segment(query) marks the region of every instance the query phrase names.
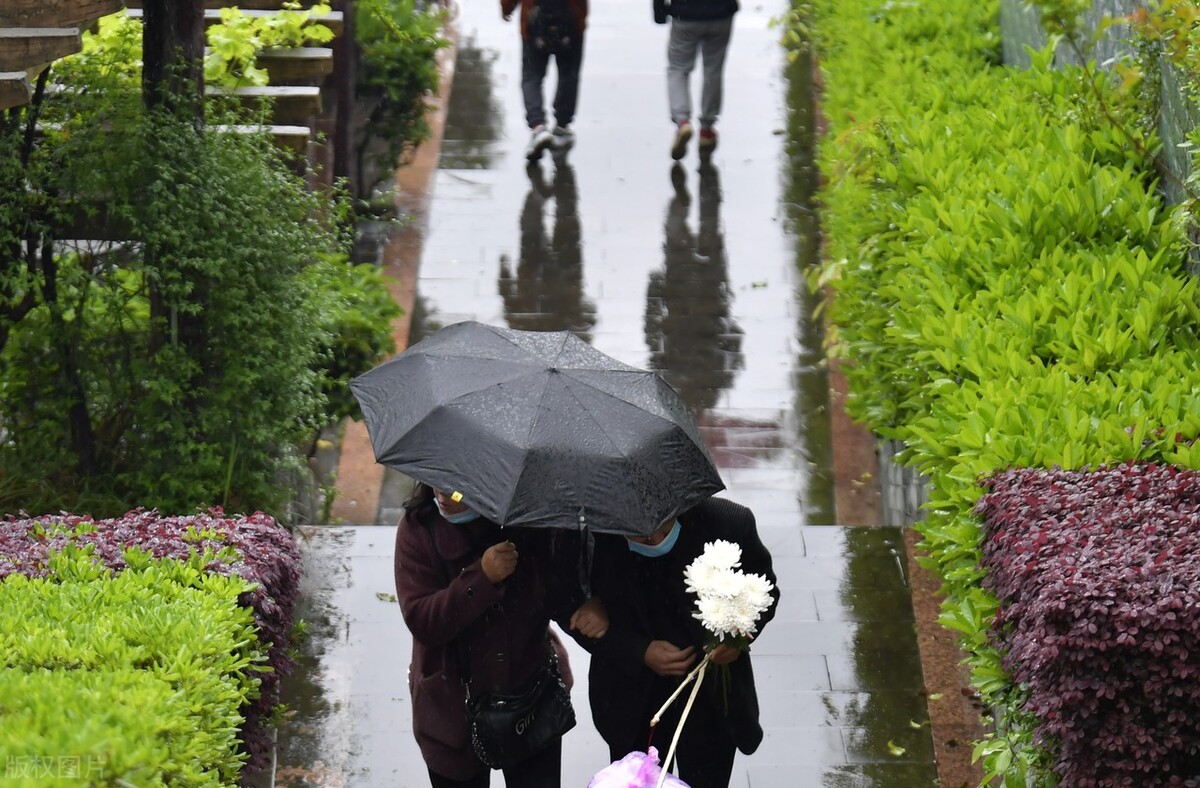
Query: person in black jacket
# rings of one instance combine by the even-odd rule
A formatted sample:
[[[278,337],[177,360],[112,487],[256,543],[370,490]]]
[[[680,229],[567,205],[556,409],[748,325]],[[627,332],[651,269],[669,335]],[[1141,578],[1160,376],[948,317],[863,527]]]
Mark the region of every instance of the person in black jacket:
[[[589,697],[594,724],[608,745],[614,762],[634,751],[646,751],[651,739],[650,720],[704,653],[712,638],[694,616],[696,597],[685,590],[684,569],[703,552],[707,543],[720,538],[742,547],[741,572],[763,575],[775,586],[771,557],[758,535],[754,516],[750,509],[726,499],[710,498],[670,521],[648,537],[596,536],[591,578],[593,598],[571,618],[572,627],[603,633],[595,639],[572,634],[590,652]],[[716,646],[696,700],[684,724],[676,752],[679,777],[693,788],[728,788],[736,750],[751,755],[763,738],[750,654],[725,645]],[[690,691],[683,690],[652,732],[654,744],[664,758]],[[771,592],[772,604],[757,621],[759,631],[774,616],[780,594],[777,588]],[[585,618],[603,618],[602,627]]]
[[[699,116],[700,128],[699,149],[702,156],[710,154],[716,147],[718,138],[715,125],[722,108],[724,63],[732,32],[734,16],[739,9],[738,0],[652,0],[655,23],[665,24],[669,16],[672,20],[668,48],[668,96],[671,119],[676,128],[671,150],[672,159],[682,159],[693,134],[690,76],[699,54],[703,59],[703,79]]]

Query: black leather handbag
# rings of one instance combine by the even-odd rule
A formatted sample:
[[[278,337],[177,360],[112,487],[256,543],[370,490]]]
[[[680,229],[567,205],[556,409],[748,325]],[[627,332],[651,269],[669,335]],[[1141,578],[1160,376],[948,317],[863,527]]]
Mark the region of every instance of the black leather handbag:
[[[568,689],[563,681],[555,652],[552,648],[549,663],[537,673],[529,685],[517,694],[483,694],[471,697],[469,680],[464,682],[467,692],[467,711],[471,729],[472,743],[477,757],[492,769],[503,769],[518,763],[537,753],[575,726],[576,720]]]

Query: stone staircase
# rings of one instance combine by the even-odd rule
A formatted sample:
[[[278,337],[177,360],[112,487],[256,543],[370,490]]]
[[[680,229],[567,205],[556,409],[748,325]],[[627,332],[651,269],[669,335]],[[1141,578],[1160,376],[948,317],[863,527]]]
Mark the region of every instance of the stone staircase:
[[[0,5],[0,109],[7,109],[29,103],[37,76],[46,66],[58,59],[81,51],[81,33],[101,17],[118,11],[125,4],[120,0],[4,0]]]
[[[265,124],[278,144],[300,153],[327,172],[334,170],[329,138],[348,126],[348,119],[339,119],[338,114],[349,111],[350,102],[335,93],[352,85],[352,48],[344,39],[346,17],[352,14],[352,0],[334,0],[335,11],[313,17],[311,22],[328,26],[336,36],[329,46],[267,49],[259,53],[259,65],[269,71],[269,86],[238,88],[232,92],[246,105],[253,107],[269,102],[273,112]],[[0,3],[0,110],[29,103],[37,76],[47,65],[81,50],[81,34],[101,17],[126,8],[131,17],[141,18],[143,0],[5,0]],[[282,10],[283,0],[205,0],[205,24],[217,24],[223,7],[237,7],[249,16],[266,15]],[[225,91],[210,86],[209,95],[220,95]],[[313,0],[302,0],[302,7],[312,7]]]

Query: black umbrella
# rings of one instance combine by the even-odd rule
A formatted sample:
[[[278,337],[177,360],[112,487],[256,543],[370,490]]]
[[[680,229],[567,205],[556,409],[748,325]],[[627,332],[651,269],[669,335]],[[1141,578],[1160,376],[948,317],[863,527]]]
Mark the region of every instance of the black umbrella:
[[[632,367],[601,353],[571,333],[522,331],[464,321],[444,328],[385,363],[351,381],[350,386],[363,411],[377,461],[445,492],[461,492],[464,503],[490,519],[508,526],[586,527],[598,532],[648,535],[661,523],[724,488],[685,403],[656,373]]]

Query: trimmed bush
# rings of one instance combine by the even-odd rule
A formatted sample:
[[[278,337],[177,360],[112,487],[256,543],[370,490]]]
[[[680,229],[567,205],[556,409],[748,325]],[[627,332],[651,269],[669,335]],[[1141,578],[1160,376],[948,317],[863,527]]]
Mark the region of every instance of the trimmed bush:
[[[830,309],[832,350],[846,359],[850,415],[906,447],[899,459],[929,477],[928,518],[916,526],[923,538],[921,562],[943,580],[943,624],[961,634],[976,687],[995,715],[995,732],[976,747],[988,780],[1002,776],[1007,784],[1055,785],[1060,757],[1042,727],[1028,690],[1010,674],[991,626],[1001,603],[983,584],[985,538],[973,509],[983,492],[977,481],[1005,468],[1098,467],[1133,460],[1200,468],[1200,314],[1197,283],[1185,274],[1185,217],[1161,204],[1149,155],[1157,146],[1111,85],[1078,68],[1055,69],[1051,52],[1038,54],[1027,71],[998,68],[996,3],[953,0],[908,3],[814,0],[798,4],[809,11],[823,78],[822,110],[829,130],[820,143],[822,222],[826,258],[815,280],[835,290]],[[1114,568],[1106,583],[1120,586],[1122,573]]]
[[[119,785],[223,786],[235,784],[246,755],[238,750],[243,708],[257,695],[258,672],[266,658],[254,629],[252,612],[238,603],[252,585],[239,577],[207,574],[203,567],[216,558],[212,553],[196,554],[186,561],[154,559],[139,551],[128,551],[131,568],[116,575],[93,558],[93,545],[81,550],[71,546],[48,557],[48,576],[33,578],[11,573],[0,585],[0,646],[5,668],[0,674],[0,761],[5,762],[4,784],[35,787],[88,784]]]
[[[216,575],[236,575],[252,584],[240,594],[240,603],[251,610],[262,648],[269,655],[258,695],[241,712],[246,719],[241,736],[252,767],[264,765],[272,747],[265,724],[279,703],[280,679],[291,670],[290,639],[296,599],[299,592],[300,554],[292,534],[268,515],[227,516],[217,508],[205,514],[164,518],[153,511],[135,510],[120,518],[97,520],[72,514],[0,521],[0,579],[17,573],[38,579],[55,577],[51,554],[74,548],[89,551],[99,565],[118,572],[129,568],[141,571],[155,559],[168,558],[187,562],[197,555],[205,556],[204,571]]]
[[[983,565],[990,571],[984,582],[1002,605],[994,624],[1007,671],[1030,692],[1025,707],[1039,719],[1035,734],[1040,743],[1054,746],[1056,771],[1065,785],[1156,786],[1200,784],[1200,760],[1200,577],[1200,473],[1163,466],[1126,464],[1094,471],[1007,470],[989,479],[976,511],[984,520]]]

